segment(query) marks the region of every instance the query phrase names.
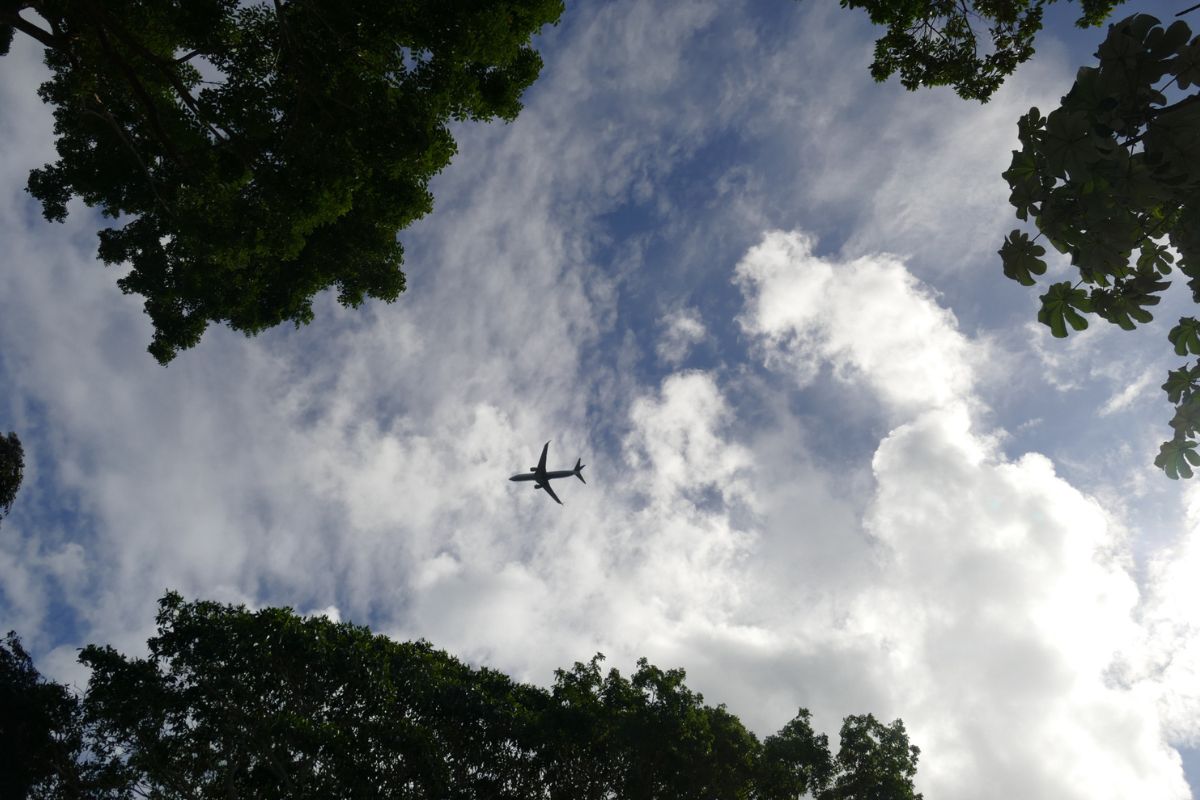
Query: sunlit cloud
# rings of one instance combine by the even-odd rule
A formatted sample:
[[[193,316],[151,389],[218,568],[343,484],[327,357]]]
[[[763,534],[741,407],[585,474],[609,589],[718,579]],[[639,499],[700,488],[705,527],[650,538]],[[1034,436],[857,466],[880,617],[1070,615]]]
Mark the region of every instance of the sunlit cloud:
[[[1059,478],[1048,458],[1032,453],[1010,462],[997,448],[998,436],[981,428],[973,409],[980,405],[970,378],[974,344],[959,332],[954,319],[896,260],[863,258],[844,264],[813,256],[811,240],[802,234],[773,232],[747,254],[736,270],[749,308],[741,323],[764,340],[766,363],[796,374],[803,388],[825,367],[908,417],[881,442],[872,462],[877,488],[861,524],[883,547],[877,585],[858,593],[848,626],[875,641],[877,680],[887,681],[889,700],[908,723],[930,759],[922,784],[933,796],[1070,797],[1187,796],[1170,723],[1158,716],[1146,685],[1114,685],[1107,677],[1122,649],[1134,646],[1142,632],[1134,618],[1139,599],[1120,532],[1100,505]],[[872,309],[886,309],[886,325],[870,326]]]
[[[1130,437],[1123,428],[1091,442],[1058,433],[1057,407],[1007,420],[1000,402],[1035,386],[1054,398],[1103,383],[1086,408],[1135,409],[1139,371],[1103,373],[1102,327],[1064,343],[1019,328],[1037,309],[1028,296],[998,294],[988,302],[1022,322],[997,330],[955,289],[994,268],[991,231],[1006,215],[1003,186],[978,178],[1005,160],[1020,106],[1062,92],[1049,78],[1071,70],[1055,49],[983,110],[935,93],[908,95],[869,79],[870,26],[841,9],[813,5],[617,2],[575,9],[545,39],[546,69],[514,124],[456,128],[460,154],[435,183],[436,211],[404,233],[410,290],[396,304],[344,311],[323,297],[313,326],[245,339],[218,328],[164,372],[143,352],[150,328],[94,257],[94,223],[81,207],[64,226],[45,226],[19,190],[25,171],[47,157],[50,121],[32,91],[41,69],[32,50],[6,57],[0,97],[35,123],[0,116],[5,137],[0,322],[4,406],[30,446],[30,481],[0,533],[0,618],[26,636],[46,673],[79,683],[74,647],[93,640],[138,653],[151,629],[153,602],[167,588],[218,601],[289,605],[406,638],[423,637],[467,659],[545,684],[555,669],[599,651],[624,670],[640,656],[688,670],[691,684],[765,735],[806,705],[829,732],[850,712],[903,718],[922,752],[918,783],[928,798],[1186,798],[1175,744],[1196,741],[1195,535],[1154,554],[1140,589],[1127,526],[1091,487],[1071,482],[1057,453],[1006,452],[1024,423],[1081,461]],[[507,476],[530,467],[547,438],[554,467],[584,460],[588,484],[564,480],[561,506]]]

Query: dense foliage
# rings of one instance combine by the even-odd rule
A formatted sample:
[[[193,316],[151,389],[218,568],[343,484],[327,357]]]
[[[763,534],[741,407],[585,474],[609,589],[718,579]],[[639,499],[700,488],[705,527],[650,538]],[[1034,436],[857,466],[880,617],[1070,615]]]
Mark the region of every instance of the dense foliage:
[[[5,639],[0,640],[0,798],[22,799],[37,785],[39,794],[67,797],[76,796],[80,787],[78,761],[81,747],[78,701],[64,686],[42,680],[16,635],[10,631]]]
[[[1033,54],[1035,34],[1041,29],[1044,7],[1054,0],[978,0],[970,3],[952,0],[841,0],[842,7],[866,9],[874,25],[887,26],[887,33],[877,41],[871,71],[875,80],[882,81],[898,72],[902,85],[911,90],[924,86],[951,85],[961,97],[986,101],[1013,71]],[[1076,23],[1081,27],[1100,25],[1121,0],[1081,0],[1082,14]],[[981,47],[979,39],[985,35],[991,39]]]
[[[31,172],[28,187],[49,220],[63,220],[74,196],[120,223],[100,231],[99,256],[107,264],[131,267],[117,282],[124,292],[142,295],[155,329],[150,351],[162,364],[197,343],[209,322],[223,322],[250,335],[288,320],[298,325],[311,321],[313,294],[335,285],[340,303],[355,307],[369,297],[393,301],[405,287],[397,232],[432,209],[428,181],[448,163],[456,147],[447,126],[450,120],[514,119],[520,108],[519,97],[537,76],[542,63],[529,38],[561,14],[562,0],[279,0],[245,3],[234,0],[12,0],[0,4],[0,55],[7,53],[15,31],[41,41],[53,76],[38,92],[54,110],[58,161]],[[46,29],[19,14],[26,8],[42,16]]]
[[[1184,273],[1194,300],[1200,303],[1200,94],[1200,41],[1181,20],[1165,28],[1156,18],[1139,13],[1113,25],[1098,51],[1099,66],[1082,68],[1060,107],[1043,117],[1035,107],[1019,121],[1020,151],[1014,151],[1011,167],[1004,173],[1012,191],[1010,199],[1022,221],[1032,218],[1039,232],[1036,238],[1014,229],[1000,250],[1006,275],[1024,285],[1032,286],[1047,269],[1041,238],[1069,257],[1080,279],[1054,283],[1043,296],[1038,318],[1058,338],[1087,327],[1087,315],[1096,315],[1127,330],[1153,319],[1149,308],[1157,304],[1174,268]],[[1200,460],[1195,439],[1200,430],[1200,363],[1171,371],[1163,388],[1177,409],[1171,423],[1175,436],[1163,445],[1155,463],[1171,478],[1191,477]],[[1184,316],[1167,336],[1177,355],[1200,355],[1200,321]]]
[[[6,435],[0,435],[0,518],[4,518],[10,510],[23,479],[24,463],[24,452],[21,442],[15,433],[11,432]]]
[[[93,673],[75,720],[61,723],[62,730],[83,730],[87,756],[65,774],[92,797],[289,798],[328,797],[630,799],[695,800],[792,800],[806,793],[821,800],[919,799],[912,786],[918,755],[899,720],[886,726],[870,715],[846,717],[840,753],[832,757],[826,736],[814,734],[806,710],[762,743],[722,706],[712,707],[684,685],[684,671],[659,669],[642,660],[631,677],[600,669],[601,656],[558,672],[551,690],[517,682],[494,670],[473,668],[423,642],[397,642],[352,624],[300,618],[287,609],[249,610],[168,595],[160,603],[157,635],[150,640],[148,658],[129,658],[108,647],[86,647],[79,658]],[[35,797],[67,797],[60,780],[37,785]]]

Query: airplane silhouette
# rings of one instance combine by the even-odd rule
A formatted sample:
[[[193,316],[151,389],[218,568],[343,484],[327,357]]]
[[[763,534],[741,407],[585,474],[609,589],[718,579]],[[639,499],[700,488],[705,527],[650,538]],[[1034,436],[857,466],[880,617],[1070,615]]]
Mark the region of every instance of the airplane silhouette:
[[[542,489],[559,504],[564,505],[550,486],[550,481],[554,479],[568,477],[573,475],[586,484],[582,476],[581,471],[586,465],[581,464],[579,458],[573,470],[546,471],[546,460],[549,443],[548,441],[543,448],[539,462],[536,467],[531,467],[529,473],[519,473],[510,477],[510,481],[524,482],[531,481],[535,482],[535,490]]]

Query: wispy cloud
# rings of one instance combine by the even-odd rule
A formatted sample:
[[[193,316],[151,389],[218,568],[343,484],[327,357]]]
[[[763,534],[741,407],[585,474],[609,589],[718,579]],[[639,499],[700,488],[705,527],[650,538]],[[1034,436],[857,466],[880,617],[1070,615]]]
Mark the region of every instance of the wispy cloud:
[[[663,317],[663,333],[656,346],[658,358],[669,365],[677,365],[685,358],[692,348],[706,337],[707,331],[696,309],[685,308],[673,311]]]
[[[920,785],[929,797],[1186,797],[1172,742],[1188,735],[1185,673],[1107,681],[1114,652],[1167,654],[1191,645],[1162,633],[1190,622],[1184,593],[1141,612],[1121,527],[1042,455],[1005,456],[993,388],[1035,384],[1040,364],[995,360],[982,312],[947,289],[977,267],[981,232],[994,224],[995,187],[958,193],[993,161],[1001,118],[1032,96],[1060,91],[1026,77],[982,113],[929,95],[891,95],[867,76],[871,30],[832,5],[615,2],[574,10],[545,40],[547,67],[515,124],[459,129],[460,155],[435,184],[436,212],[404,233],[410,289],[396,304],[346,312],[325,298],[313,325],[247,340],[218,329],[164,372],[143,352],[149,325],[94,259],[94,225],[81,208],[65,226],[44,226],[20,193],[24,171],[46,157],[49,119],[33,97],[39,67],[31,49],[6,57],[0,98],[35,121],[0,118],[5,139],[0,323],[4,407],[30,447],[30,479],[0,538],[0,623],[21,630],[54,674],[70,677],[75,645],[97,640],[136,652],[150,630],[152,602],[168,586],[193,596],[321,610],[403,637],[418,636],[521,677],[547,682],[553,668],[602,650],[622,668],[639,656],[688,668],[691,682],[765,733],[809,705],[825,730],[855,711],[904,717],[923,751]],[[564,508],[503,478],[530,465],[547,438],[556,463],[584,457],[589,483],[563,485]],[[688,371],[687,348],[701,342],[722,354],[719,364]],[[1183,545],[1156,570],[1185,577],[1189,557]],[[919,277],[945,275],[944,297]],[[931,151],[946,162],[920,179]],[[998,323],[1021,301],[999,300]]]

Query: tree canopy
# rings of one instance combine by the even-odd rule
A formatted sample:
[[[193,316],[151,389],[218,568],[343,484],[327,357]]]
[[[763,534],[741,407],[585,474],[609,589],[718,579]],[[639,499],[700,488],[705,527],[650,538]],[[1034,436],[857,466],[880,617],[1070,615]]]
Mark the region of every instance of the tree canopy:
[[[250,335],[289,320],[297,325],[311,321],[313,294],[333,286],[342,305],[357,306],[369,297],[392,302],[406,286],[397,232],[432,209],[428,183],[456,152],[448,121],[516,118],[522,93],[540,73],[541,61],[529,39],[562,13],[562,0],[275,0],[271,3],[211,0],[165,3],[152,0],[13,0],[0,5],[0,55],[7,54],[16,31],[43,43],[52,76],[38,91],[54,111],[58,160],[31,172],[28,187],[49,220],[65,220],[70,199],[78,197],[116,222],[100,231],[99,257],[107,264],[129,266],[117,283],[123,292],[141,295],[155,330],[149,350],[163,364],[198,342],[209,322],[221,322]],[[35,11],[41,22],[20,15],[22,10]]]
[[[42,679],[15,633],[11,631],[0,643],[0,797],[16,800],[26,797],[36,785],[40,794],[67,797],[78,796],[80,767],[79,760],[81,744],[78,701],[66,687]]]
[[[1011,165],[1004,175],[1011,189],[1010,200],[1020,220],[1032,219],[1039,232],[1033,239],[1018,229],[1008,235],[1000,251],[1006,276],[1031,287],[1047,269],[1041,238],[1070,258],[1079,280],[1052,283],[1043,296],[1038,318],[1058,338],[1086,328],[1091,314],[1127,330],[1149,321],[1174,268],[1187,277],[1193,300],[1200,303],[1200,94],[1200,41],[1182,20],[1165,27],[1154,17],[1138,13],[1111,26],[1097,53],[1098,67],[1083,66],[1060,106],[1044,117],[1035,107],[1018,122],[1021,151],[1014,151]],[[1164,443],[1155,462],[1170,478],[1191,477],[1200,460],[1195,439],[1200,430],[1200,362],[1170,372],[1163,388],[1175,409],[1172,439]],[[1182,317],[1167,338],[1178,356],[1200,355],[1200,322],[1191,317]]]
[[[74,767],[34,785],[33,797],[70,797],[64,786],[84,789],[88,797],[293,798],[343,797],[686,800],[794,800],[805,793],[820,800],[918,800],[912,786],[919,750],[909,744],[902,722],[883,725],[870,714],[845,718],[840,753],[831,756],[826,736],[814,733],[807,710],[762,742],[723,706],[712,707],[685,685],[683,670],[662,670],[642,660],[631,677],[601,669],[602,655],[557,672],[550,690],[517,682],[494,670],[471,667],[425,642],[397,642],[352,624],[297,616],[288,608],[247,609],[208,602],[187,602],[172,592],[159,601],[158,632],[149,642],[148,658],[128,658],[110,647],[88,646],[79,657],[93,674],[72,718],[58,721],[60,729],[80,732],[73,741]]]
[[[1055,0],[981,0],[969,3],[957,0],[841,0],[842,7],[866,9],[873,24],[887,27],[887,33],[876,41],[874,60],[870,68],[872,76],[882,82],[897,72],[903,86],[910,90],[923,86],[952,86],[961,97],[986,102],[1016,67],[1033,56],[1035,36],[1041,27],[1045,7]],[[1081,27],[1098,26],[1122,0],[1080,0],[1082,13],[1076,24]]]
[[[21,443],[15,432],[10,432],[6,435],[0,435],[0,519],[7,515],[11,508],[23,479],[24,463],[24,451]]]

